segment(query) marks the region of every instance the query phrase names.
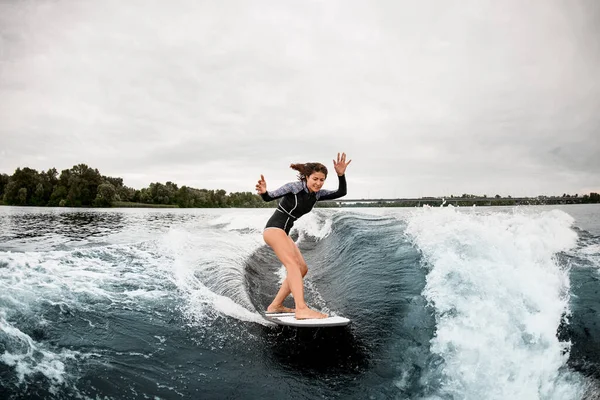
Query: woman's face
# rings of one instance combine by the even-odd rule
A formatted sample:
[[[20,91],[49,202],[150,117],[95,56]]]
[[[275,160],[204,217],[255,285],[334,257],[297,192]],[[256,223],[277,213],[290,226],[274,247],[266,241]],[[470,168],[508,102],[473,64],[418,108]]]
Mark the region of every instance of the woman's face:
[[[307,179],[307,186],[310,192],[317,192],[320,190],[324,183],[326,178],[325,174],[321,172],[313,172]]]

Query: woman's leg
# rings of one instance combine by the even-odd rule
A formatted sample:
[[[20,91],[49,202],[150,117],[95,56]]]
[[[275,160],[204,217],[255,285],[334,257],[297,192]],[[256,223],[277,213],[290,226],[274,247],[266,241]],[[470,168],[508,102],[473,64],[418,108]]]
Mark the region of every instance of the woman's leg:
[[[281,287],[276,296],[271,304],[267,309],[267,311],[272,312],[293,312],[294,310],[288,308],[283,306],[283,301],[291,294],[291,290],[286,278],[283,282]],[[307,274],[308,268],[306,263],[295,242],[287,235],[287,238],[293,246],[295,256],[297,264],[300,268],[302,278]]]
[[[278,294],[277,301],[285,294],[281,302],[287,297],[286,291],[289,289],[293,295],[295,303],[295,314],[297,319],[320,318],[324,318],[328,315],[309,309],[304,300],[303,281],[302,282],[303,273],[303,269],[306,270],[306,266],[302,257],[298,258],[299,251],[296,245],[286,234],[283,230],[275,228],[276,229],[266,229],[263,234],[265,242],[272,248],[279,259],[285,267],[287,271],[287,276]]]

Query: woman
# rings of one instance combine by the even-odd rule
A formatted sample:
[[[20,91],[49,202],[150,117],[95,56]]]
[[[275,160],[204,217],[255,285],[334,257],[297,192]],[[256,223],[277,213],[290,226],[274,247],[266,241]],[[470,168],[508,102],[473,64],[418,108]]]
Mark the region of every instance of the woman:
[[[295,312],[295,319],[327,318],[327,315],[310,309],[305,303],[302,280],[308,270],[306,263],[294,241],[288,236],[295,220],[309,212],[317,201],[335,199],[346,195],[346,182],[344,173],[351,160],[346,162],[346,153],[337,154],[337,160],[332,161],[339,180],[339,188],[335,191],[321,189],[327,176],[327,168],[321,163],[291,164],[290,167],[298,172],[298,181],[289,183],[274,191],[267,191],[266,181],[262,174],[256,186],[257,193],[266,201],[281,198],[277,208],[273,215],[269,220],[263,233],[264,240],[273,250],[287,270],[287,276],[274,300],[267,308],[267,312]],[[283,301],[291,292],[295,302],[295,310],[283,306]]]

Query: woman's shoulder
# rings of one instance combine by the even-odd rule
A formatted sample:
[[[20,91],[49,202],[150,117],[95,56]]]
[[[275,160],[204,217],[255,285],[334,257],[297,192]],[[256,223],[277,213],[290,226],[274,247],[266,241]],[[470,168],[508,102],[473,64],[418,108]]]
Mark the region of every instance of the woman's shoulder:
[[[285,186],[289,187],[294,194],[298,193],[299,192],[304,189],[304,183],[301,181],[295,181],[291,182],[288,182]]]
[[[291,193],[296,194],[303,190],[304,186],[302,181],[295,181],[293,182],[289,182],[280,187],[280,188],[273,191],[272,194],[277,195],[282,195],[287,193]]]

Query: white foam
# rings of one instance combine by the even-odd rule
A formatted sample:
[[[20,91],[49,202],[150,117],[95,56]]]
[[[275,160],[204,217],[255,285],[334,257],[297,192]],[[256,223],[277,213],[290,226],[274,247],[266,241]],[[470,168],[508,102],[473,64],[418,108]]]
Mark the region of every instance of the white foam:
[[[123,305],[138,307],[147,307],[138,298],[157,299],[167,295],[163,288],[164,274],[155,267],[162,259],[141,249],[121,246],[109,246],[104,248],[84,249],[69,251],[29,252],[20,253],[0,252],[0,259],[4,265],[0,277],[0,329],[6,349],[0,360],[13,368],[20,382],[39,372],[48,378],[51,385],[50,390],[56,390],[56,386],[65,384],[67,377],[66,366],[76,358],[85,358],[92,354],[56,349],[42,341],[37,342],[20,330],[16,321],[23,316],[31,317],[41,327],[50,322],[42,317],[49,306],[59,308],[61,312],[68,313],[72,310],[92,310],[99,313],[107,306]]]
[[[50,380],[50,391],[55,394],[56,386],[65,383],[65,362],[70,359],[74,359],[83,355],[79,352],[63,349],[58,352],[51,350],[36,342],[29,336],[7,322],[2,315],[0,318],[0,331],[4,335],[8,349],[0,356],[0,360],[7,365],[13,367],[18,379],[21,384],[24,381],[26,376],[34,375],[40,373]]]
[[[1,293],[14,304],[20,303],[23,305],[32,304],[40,298],[51,304],[63,303],[70,306],[86,306],[79,300],[83,296],[99,301],[120,303],[128,300],[122,296],[123,293],[140,296],[144,292],[151,297],[162,292],[155,287],[162,282],[163,274],[157,274],[157,269],[147,266],[160,264],[161,260],[157,256],[136,248],[121,246],[108,246],[101,249],[83,249],[72,251],[35,252],[15,253],[0,253],[0,257],[7,265],[5,273],[0,280]],[[134,290],[123,290],[126,284],[136,286]],[[135,262],[131,263],[132,258]]]
[[[244,279],[245,259],[257,248],[263,244],[261,234],[248,235],[235,231],[217,229],[219,230],[198,229],[194,231],[177,229],[173,229],[159,242],[160,250],[170,257],[170,261],[162,266],[168,273],[172,281],[177,287],[185,301],[184,313],[192,324],[202,324],[206,318],[214,316],[214,311],[241,320],[266,324],[266,322],[252,305],[245,290]]]
[[[570,227],[574,220],[564,212],[554,211],[532,214],[488,212],[461,212],[453,207],[441,208],[426,208],[415,211],[408,219],[407,233],[421,251],[429,270],[424,295],[434,308],[436,317],[436,334],[431,343],[431,351],[441,356],[444,362],[441,368],[443,383],[440,396],[470,399],[580,399],[582,394],[582,384],[579,376],[566,370],[569,344],[559,341],[556,335],[563,314],[568,312],[569,279],[567,271],[557,264],[554,254],[571,248],[576,245],[577,235]]]
[[[299,241],[303,240],[307,235],[320,241],[331,233],[332,225],[331,213],[313,211],[305,215],[294,223],[293,229],[297,230],[299,234]]]
[[[228,209],[226,213],[222,213],[208,222],[208,226],[223,226],[223,229],[230,230],[250,230],[254,232],[262,232],[267,221],[275,209]]]
[[[600,244],[592,244],[594,245],[589,245],[583,248],[579,249],[579,252],[583,254],[590,255],[600,255]]]
[[[578,249],[572,253],[576,256],[584,259],[588,262],[595,268],[596,268],[600,274],[600,244],[590,244],[592,245],[587,245]]]

